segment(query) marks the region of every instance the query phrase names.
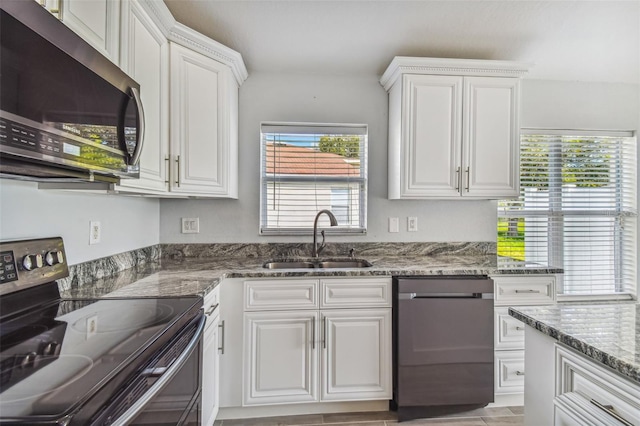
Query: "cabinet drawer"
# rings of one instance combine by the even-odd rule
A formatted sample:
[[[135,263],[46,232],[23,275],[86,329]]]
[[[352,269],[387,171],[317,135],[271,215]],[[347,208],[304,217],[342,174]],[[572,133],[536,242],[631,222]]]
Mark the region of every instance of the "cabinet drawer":
[[[524,351],[495,351],[495,394],[520,393],[524,392]]]
[[[608,419],[608,424],[626,424],[616,418],[615,414],[619,416],[630,424],[640,425],[640,385],[620,376],[616,373],[598,365],[593,362],[561,345],[556,344],[556,364],[559,370],[556,380],[556,391],[557,399],[575,402],[570,405],[579,406],[581,411],[594,417]],[[611,408],[616,414],[608,413]]]
[[[311,309],[318,308],[318,302],[317,297],[319,284],[318,280],[299,279],[285,280],[276,280],[244,281],[244,290],[245,310],[271,310],[294,309]]]
[[[499,350],[504,349],[524,349],[524,335],[525,325],[521,322],[508,314],[508,307],[501,307],[499,308],[495,308],[494,314],[495,328],[494,339],[495,337],[495,349]]]
[[[496,306],[503,305],[534,305],[555,303],[555,276],[519,276],[517,277],[492,277],[495,283],[495,302]]]
[[[391,278],[361,279],[347,278],[349,279],[327,279],[321,280],[321,307],[325,308],[336,307],[391,307]]]

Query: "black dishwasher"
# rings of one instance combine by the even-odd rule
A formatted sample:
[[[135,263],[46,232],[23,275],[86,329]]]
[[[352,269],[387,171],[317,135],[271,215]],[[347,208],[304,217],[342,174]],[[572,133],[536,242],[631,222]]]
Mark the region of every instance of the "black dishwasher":
[[[468,276],[395,277],[393,281],[393,336],[394,368],[392,409],[398,410],[399,421],[442,415],[482,407],[494,401],[494,366],[493,281],[486,276]]]

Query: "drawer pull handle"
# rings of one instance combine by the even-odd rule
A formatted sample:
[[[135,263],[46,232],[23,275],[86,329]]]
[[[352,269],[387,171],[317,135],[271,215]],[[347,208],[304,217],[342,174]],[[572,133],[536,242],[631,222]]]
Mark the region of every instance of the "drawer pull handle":
[[[165,180],[165,184],[169,184],[170,183],[169,178],[170,180],[170,160],[168,156],[165,157],[166,167],[166,173],[167,179]]]
[[[466,192],[469,192],[470,190],[470,167],[467,167],[466,170],[466,179]]]
[[[213,304],[215,305],[211,305],[209,309],[205,312],[205,315],[209,316],[218,308],[219,304]]]
[[[177,165],[177,173],[175,183],[177,187],[180,187],[180,155],[177,155],[177,157],[175,161]]]
[[[541,293],[541,291],[540,290],[536,290],[528,289],[526,290],[515,290],[515,292],[516,294],[521,293]]]
[[[520,331],[524,330],[524,327],[517,326],[514,328],[518,331]]]
[[[322,336],[323,349],[327,349],[326,348],[327,341],[326,343],[327,337],[327,317],[324,317],[323,320],[323,338]]]
[[[220,338],[221,343],[218,348],[218,350],[220,354],[224,354],[225,338],[225,322],[223,319],[218,326],[220,331],[220,335],[219,340]]]
[[[609,405],[604,405],[594,399],[591,399],[590,402],[594,405],[614,418],[626,426],[633,426],[633,424],[622,417],[616,412],[613,406]]]
[[[523,376],[525,375],[524,371],[517,371],[514,373],[518,376]]]
[[[316,330],[316,320],[315,316],[313,317],[312,318],[312,323],[311,327],[312,329],[312,336],[311,341],[312,345],[312,349],[315,349],[315,345],[316,333],[315,328]]]

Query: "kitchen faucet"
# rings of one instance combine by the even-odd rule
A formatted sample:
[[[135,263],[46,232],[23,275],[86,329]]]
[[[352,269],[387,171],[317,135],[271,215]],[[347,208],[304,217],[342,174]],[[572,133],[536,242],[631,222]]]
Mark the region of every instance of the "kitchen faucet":
[[[337,220],[330,210],[324,209],[317,213],[314,221],[313,232],[313,244],[312,257],[317,257],[325,247],[325,232],[323,229],[321,232],[322,238],[322,242],[318,248],[317,239],[317,228],[318,220],[321,214],[325,214],[329,217],[331,226],[338,226]]]

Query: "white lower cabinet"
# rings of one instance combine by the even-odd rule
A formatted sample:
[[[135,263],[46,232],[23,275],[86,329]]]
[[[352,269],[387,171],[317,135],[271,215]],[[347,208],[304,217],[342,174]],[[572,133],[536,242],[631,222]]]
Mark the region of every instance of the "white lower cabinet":
[[[391,346],[390,335],[391,313],[390,309],[374,309],[368,310],[351,309],[345,310],[321,311],[322,333],[322,387],[321,400],[386,399],[390,398],[391,380]]]
[[[330,279],[260,280],[245,281],[244,346],[243,406],[330,401],[357,401],[390,399],[392,387],[391,377],[391,305],[390,294],[391,282],[390,278],[340,279],[345,286],[356,282],[355,291],[383,295],[383,301],[376,299],[369,304],[354,300],[352,306],[341,301],[340,308],[321,309],[317,300],[330,300],[334,297],[326,292],[335,293],[338,282]],[[280,306],[285,303],[288,310],[269,310],[271,306]]]
[[[496,397],[500,395],[522,396],[524,392],[525,372],[525,327],[521,322],[510,316],[508,312],[509,306],[541,305],[555,303],[556,275],[499,275],[491,277],[495,282],[494,337],[495,356],[494,377],[494,384]]]
[[[554,417],[557,425],[571,424],[590,425],[640,425],[640,385],[618,375],[581,354],[556,342],[555,346],[556,364],[556,396],[554,400]]]
[[[246,313],[244,334],[245,344],[245,368],[246,374],[244,380],[244,401],[245,405],[303,402],[313,402],[317,400],[317,376],[318,354],[315,348],[316,323],[318,316],[317,312],[293,312],[278,311],[274,312],[254,312]]]
[[[213,426],[219,409],[219,393],[220,365],[219,360],[220,338],[220,330],[219,301],[219,289],[214,289],[211,293],[206,296],[204,306],[206,317],[207,315],[203,341],[202,380],[202,426]]]
[[[526,325],[526,339],[527,367],[536,372],[525,381],[525,426],[547,425],[564,426],[617,426],[640,425],[640,385],[597,361],[559,342],[555,339]]]
[[[524,381],[525,377],[524,368],[524,350],[520,350],[514,351],[511,350],[507,351],[495,351],[495,365],[494,369],[495,375],[495,394],[523,393],[524,389]]]

